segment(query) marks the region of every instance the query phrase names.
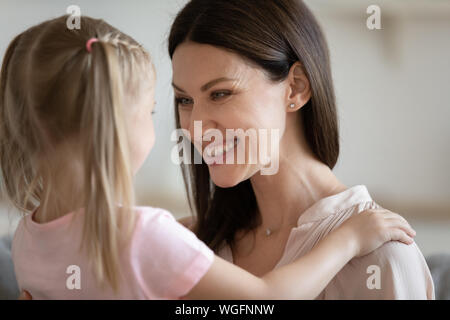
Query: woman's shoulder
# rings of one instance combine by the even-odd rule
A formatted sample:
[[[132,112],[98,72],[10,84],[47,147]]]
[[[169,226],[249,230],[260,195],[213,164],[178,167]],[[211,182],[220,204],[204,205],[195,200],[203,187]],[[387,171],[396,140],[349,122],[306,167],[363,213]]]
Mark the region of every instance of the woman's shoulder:
[[[434,294],[433,283],[430,272],[425,259],[421,251],[415,242],[409,245],[396,241],[390,241],[365,256],[353,258],[336,276],[333,282],[325,289],[327,298],[362,299],[434,299]],[[379,207],[375,202],[365,205]],[[362,211],[354,210],[353,215]],[[380,285],[374,287],[373,283]]]
[[[373,260],[378,262],[380,264],[394,264],[398,266],[402,265],[406,266],[411,263],[418,263],[423,264],[425,260],[419,248],[415,242],[409,245],[396,241],[389,241],[369,254],[365,256],[355,259],[363,261]],[[362,213],[367,210],[376,209],[385,209],[373,200],[359,204],[354,207],[346,218],[347,219],[356,214]]]
[[[358,258],[354,258],[349,264],[355,266],[365,266],[376,265],[390,269],[391,271],[394,269],[399,270],[410,267],[418,270],[427,271],[427,266],[423,254],[415,242],[409,245],[396,241],[391,241],[384,244],[380,247],[367,255]],[[371,199],[367,199],[367,201],[360,202],[340,212],[329,222],[334,224],[333,229],[338,227],[341,223],[355,215],[371,209],[382,209],[384,208]]]

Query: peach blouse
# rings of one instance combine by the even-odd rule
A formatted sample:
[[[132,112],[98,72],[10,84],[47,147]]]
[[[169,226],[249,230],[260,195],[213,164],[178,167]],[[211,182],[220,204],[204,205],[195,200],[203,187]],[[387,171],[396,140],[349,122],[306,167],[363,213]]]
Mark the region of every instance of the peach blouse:
[[[434,287],[430,271],[422,254],[416,243],[409,245],[394,241],[390,241],[366,256],[352,259],[332,280],[316,299],[435,299]],[[365,186],[358,185],[338,194],[321,199],[305,211],[298,220],[297,227],[293,228],[289,237],[282,257],[275,267],[276,268],[290,263],[309,252],[321,239],[351,216],[371,208],[381,208],[371,198]],[[229,246],[224,246],[217,255],[233,263],[232,253]]]

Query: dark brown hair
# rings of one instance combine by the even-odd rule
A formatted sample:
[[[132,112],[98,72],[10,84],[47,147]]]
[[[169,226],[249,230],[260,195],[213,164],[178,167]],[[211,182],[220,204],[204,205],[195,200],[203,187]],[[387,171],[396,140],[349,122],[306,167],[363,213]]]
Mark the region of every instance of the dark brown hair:
[[[236,53],[247,61],[264,70],[270,80],[277,82],[286,79],[293,64],[297,61],[301,62],[310,82],[312,94],[310,101],[303,107],[299,113],[303,120],[304,135],[311,149],[317,158],[332,169],[336,164],[339,153],[339,140],[338,125],[328,49],[325,38],[318,23],[313,15],[301,0],[191,0],[178,14],[173,24],[169,38],[169,54],[171,59],[178,45],[186,41],[212,45]],[[250,231],[257,227],[260,223],[256,200],[250,181],[246,180],[232,188],[220,188],[211,182],[207,164],[182,165],[183,175],[190,205],[196,214],[196,222],[194,230],[198,237],[217,252],[223,244],[234,245],[234,238],[237,230]],[[176,127],[180,128],[179,115],[176,109]]]

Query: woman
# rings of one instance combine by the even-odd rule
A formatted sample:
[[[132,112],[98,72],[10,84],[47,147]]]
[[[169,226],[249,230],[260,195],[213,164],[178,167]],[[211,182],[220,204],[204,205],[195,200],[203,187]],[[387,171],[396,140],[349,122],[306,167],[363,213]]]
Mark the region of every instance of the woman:
[[[339,139],[337,117],[327,44],[315,18],[301,0],[254,1],[246,0],[191,0],[179,13],[172,27],[169,39],[169,52],[173,65],[173,83],[176,99],[176,128],[186,129],[193,138],[195,121],[201,121],[203,133],[214,128],[226,136],[226,129],[279,129],[278,156],[270,158],[271,162],[278,161],[278,173],[271,175],[261,175],[264,164],[251,162],[252,154],[245,145],[245,164],[225,164],[209,163],[182,165],[185,182],[190,198],[190,203],[196,214],[191,226],[199,238],[224,258],[257,275],[262,275],[307,253],[319,240],[349,217],[362,211],[379,207],[371,198],[365,186],[348,187],[342,184],[332,172],[339,156]],[[319,299],[434,299],[433,281],[423,256],[415,244],[409,247],[398,243],[389,243],[365,257],[354,259],[341,271],[321,294]],[[203,155],[209,141],[192,141],[195,149]],[[224,140],[234,153],[245,139]],[[225,160],[230,149],[217,151]]]

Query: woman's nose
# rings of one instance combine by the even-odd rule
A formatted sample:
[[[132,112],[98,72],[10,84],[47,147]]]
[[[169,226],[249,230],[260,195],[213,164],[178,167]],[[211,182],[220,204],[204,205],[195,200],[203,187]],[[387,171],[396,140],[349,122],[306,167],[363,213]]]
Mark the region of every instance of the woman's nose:
[[[201,138],[207,130],[216,128],[216,123],[211,115],[209,110],[204,109],[206,108],[200,105],[196,105],[198,106],[193,106],[192,113],[191,111],[190,127],[189,131],[193,137]]]

